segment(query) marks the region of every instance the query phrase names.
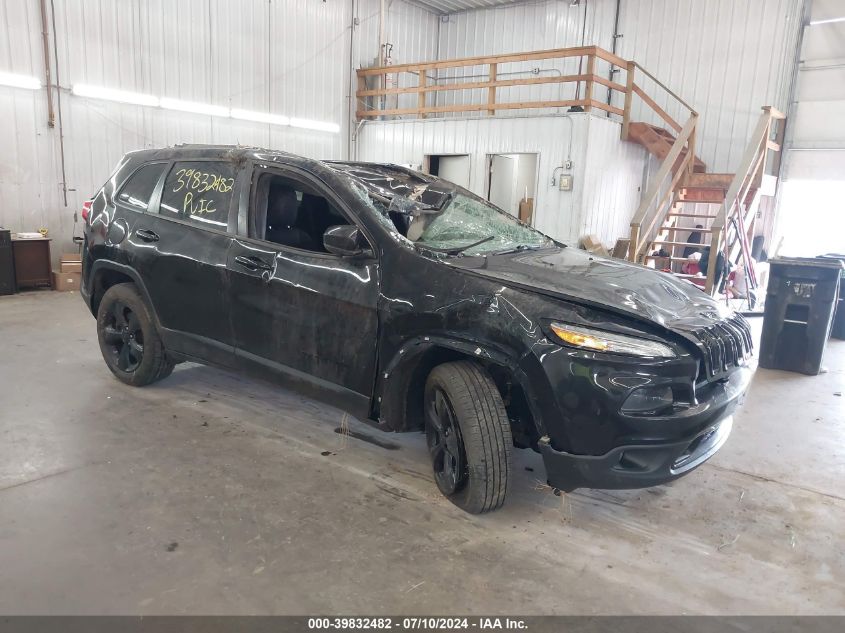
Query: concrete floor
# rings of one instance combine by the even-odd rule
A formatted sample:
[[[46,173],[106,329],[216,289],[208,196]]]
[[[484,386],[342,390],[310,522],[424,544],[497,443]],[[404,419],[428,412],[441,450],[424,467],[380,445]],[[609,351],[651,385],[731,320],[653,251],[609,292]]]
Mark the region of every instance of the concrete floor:
[[[389,443],[389,448],[336,434],[342,413],[282,390],[207,367],[181,365],[167,381],[139,390],[115,381],[99,356],[94,322],[76,293],[35,292],[0,299],[0,613],[84,614],[275,613],[602,614],[606,613],[845,614],[845,389],[845,342],[831,341],[827,358],[828,373],[815,378],[759,369],[730,441],[710,463],[672,485],[643,491],[581,491],[558,498],[543,488],[540,456],[518,450],[515,461],[516,480],[503,510],[480,518],[466,515],[439,496],[432,484],[422,435],[385,435],[353,420],[351,429]]]

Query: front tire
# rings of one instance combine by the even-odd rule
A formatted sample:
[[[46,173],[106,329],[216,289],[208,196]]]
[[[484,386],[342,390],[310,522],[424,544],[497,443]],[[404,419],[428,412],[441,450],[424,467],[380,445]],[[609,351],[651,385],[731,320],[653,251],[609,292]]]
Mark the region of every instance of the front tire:
[[[427,379],[425,390],[426,438],[433,466],[435,480],[441,492],[458,507],[472,514],[478,514],[497,509],[504,503],[510,478],[512,437],[509,422],[502,399],[491,376],[482,366],[470,361],[459,361],[436,366]]]
[[[124,383],[134,386],[143,386],[165,378],[172,372],[174,365],[167,358],[164,347],[155,327],[150,311],[132,283],[124,283],[112,286],[105,293],[98,308],[97,321],[98,340],[102,354],[107,365],[114,375]]]

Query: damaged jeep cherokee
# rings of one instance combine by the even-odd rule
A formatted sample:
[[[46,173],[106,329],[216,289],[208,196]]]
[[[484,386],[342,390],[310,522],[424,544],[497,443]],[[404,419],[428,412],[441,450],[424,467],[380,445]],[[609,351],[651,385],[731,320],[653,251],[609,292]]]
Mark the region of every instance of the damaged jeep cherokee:
[[[96,318],[99,342],[107,366],[119,380],[138,387],[164,378],[181,361],[207,363],[253,374],[328,402],[386,431],[425,431],[435,483],[445,496],[467,512],[478,513],[501,507],[509,485],[512,447],[533,449],[542,455],[549,484],[557,489],[646,487],[667,482],[693,470],[716,452],[731,432],[732,414],[747,388],[752,341],[747,323],[689,284],[637,265],[592,255],[557,242],[453,183],[393,165],[315,161],[277,151],[216,146],[183,146],[128,154],[86,208],[82,296]]]

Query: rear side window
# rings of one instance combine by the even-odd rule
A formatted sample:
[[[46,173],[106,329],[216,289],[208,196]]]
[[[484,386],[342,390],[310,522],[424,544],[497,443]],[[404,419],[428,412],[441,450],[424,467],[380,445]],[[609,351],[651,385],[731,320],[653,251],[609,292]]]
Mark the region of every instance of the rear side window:
[[[124,206],[140,212],[145,212],[154,189],[166,165],[162,163],[156,163],[143,166],[133,173],[121,189],[117,199]]]
[[[195,162],[176,162],[164,182],[159,212],[161,216],[181,218],[200,225],[217,228],[226,228],[228,223],[228,213],[233,194],[236,168],[231,162],[199,161]]]

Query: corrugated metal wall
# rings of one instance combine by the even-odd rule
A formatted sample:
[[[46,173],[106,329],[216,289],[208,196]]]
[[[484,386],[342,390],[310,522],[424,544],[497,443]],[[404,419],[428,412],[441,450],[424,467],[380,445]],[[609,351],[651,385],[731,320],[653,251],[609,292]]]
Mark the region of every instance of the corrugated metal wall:
[[[763,104],[786,108],[798,33],[802,0],[621,0],[618,55],[635,60],[696,109],[701,116],[699,152],[711,171],[729,171],[736,168]],[[552,0],[467,12],[449,16],[440,24],[440,59],[575,46],[582,44],[582,27],[587,24],[583,42],[611,50],[616,0],[590,0],[572,8],[568,2]],[[574,84],[499,89],[500,100],[515,101],[572,98]],[[529,72],[537,67],[539,74],[576,73],[578,61],[508,64],[504,72]],[[681,124],[686,120],[686,112],[653,82],[641,75],[637,81]],[[480,91],[463,91],[438,95],[438,105],[484,99]],[[635,119],[659,122],[638,98],[634,100]],[[439,80],[444,83],[456,72],[440,72]],[[477,67],[472,73],[486,75],[487,67]],[[609,69],[602,63],[598,72],[606,75]],[[613,104],[622,107],[621,97]]]
[[[620,26],[619,55],[637,61],[699,112],[698,153],[712,172],[730,172],[735,170],[764,105],[773,105],[785,111],[800,25],[801,0],[623,0]],[[680,116],[678,109],[670,108],[670,115]],[[669,100],[657,100],[662,105],[667,105]]]
[[[595,44],[610,49],[612,45],[613,21],[615,10],[615,0],[592,0],[576,6],[557,0],[546,2],[522,3],[446,16],[441,20],[439,42],[439,58],[444,59],[570,47]],[[578,74],[579,58],[508,63],[500,65],[497,76],[502,79]],[[575,84],[546,84],[527,87],[504,87],[498,89],[497,98],[504,102],[515,102],[572,99],[575,95]],[[445,83],[460,81],[484,81],[488,72],[488,66],[439,71],[436,82]],[[486,99],[486,90],[450,91],[437,94],[436,106],[458,103],[480,102]],[[478,75],[477,79],[466,79],[467,75]]]
[[[0,146],[0,225],[18,231],[47,227],[55,240],[54,253],[70,249],[74,212],[108,176],[122,154],[133,149],[182,143],[234,143],[279,148],[314,157],[339,158],[348,152],[351,67],[370,64],[378,50],[378,0],[179,0],[55,0],[56,37],[67,171],[68,207],[63,206],[58,129],[47,128],[46,90],[30,91],[0,86]],[[341,133],[327,133],[80,98],[68,91],[77,82],[142,93],[337,123],[342,127]],[[39,0],[0,0],[0,70],[44,78]],[[394,45],[394,55],[409,60],[436,56],[438,17],[417,6],[394,0],[388,12],[387,33]],[[353,16],[359,17],[353,36]]]
[[[479,195],[486,195],[489,154],[538,153],[538,183],[535,203],[534,226],[549,235],[573,244],[584,234],[594,234],[611,247],[618,237],[627,236],[630,219],[639,201],[639,190],[647,154],[640,146],[620,142],[620,124],[585,113],[559,116],[440,119],[368,122],[361,128],[358,147],[360,160],[385,161],[418,166],[423,164],[426,154],[466,154],[470,156],[470,189]],[[572,159],[573,191],[565,192],[551,184],[556,167],[562,166],[567,158]]]

